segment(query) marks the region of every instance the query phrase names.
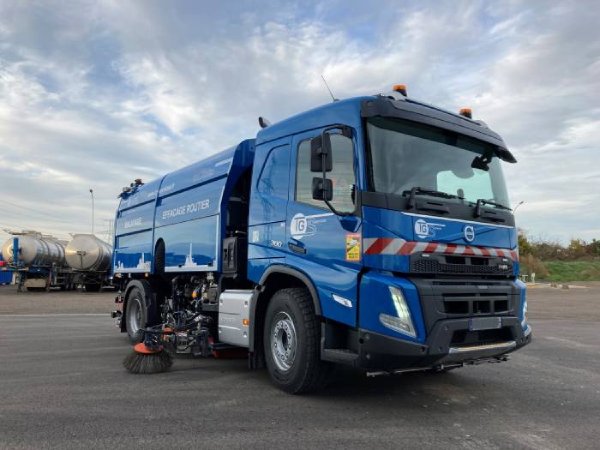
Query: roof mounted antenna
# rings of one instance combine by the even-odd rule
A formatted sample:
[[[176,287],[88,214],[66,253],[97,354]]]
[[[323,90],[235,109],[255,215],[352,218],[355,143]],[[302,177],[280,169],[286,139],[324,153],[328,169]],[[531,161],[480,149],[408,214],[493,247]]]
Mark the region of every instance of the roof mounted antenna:
[[[332,92],[326,80],[323,75],[324,74],[321,74],[321,78],[322,78],[327,89],[331,97],[333,102],[339,101],[339,99],[335,98],[335,97]]]

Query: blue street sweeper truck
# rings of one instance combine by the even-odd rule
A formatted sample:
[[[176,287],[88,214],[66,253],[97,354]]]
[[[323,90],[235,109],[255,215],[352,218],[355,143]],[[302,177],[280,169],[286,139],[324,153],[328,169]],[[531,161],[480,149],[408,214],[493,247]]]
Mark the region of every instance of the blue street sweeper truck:
[[[220,355],[231,351],[247,353],[250,368],[266,367],[275,385],[290,393],[306,392],[324,386],[334,365],[342,364],[365,370],[371,374],[423,371],[442,372],[469,364],[506,361],[508,354],[530,342],[525,286],[518,278],[519,266],[516,230],[501,165],[517,162],[499,135],[465,109],[456,114],[408,98],[404,85],[396,85],[390,93],[336,101],[271,125],[260,117],[261,130],[254,138],[145,184],[139,179],[123,190],[116,217],[113,268],[115,282],[121,286],[113,315],[122,332],[128,333],[139,360],[125,366],[133,372],[166,370],[171,361],[151,367],[139,361],[158,354],[189,353],[198,356]]]

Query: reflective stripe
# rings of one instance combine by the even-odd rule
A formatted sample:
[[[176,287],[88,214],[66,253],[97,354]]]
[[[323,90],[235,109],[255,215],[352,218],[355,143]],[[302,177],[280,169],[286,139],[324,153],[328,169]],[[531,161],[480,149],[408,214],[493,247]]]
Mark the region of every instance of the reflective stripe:
[[[390,243],[389,243],[382,253],[385,254],[393,255],[397,254],[406,243],[406,241],[402,239],[395,239]]]
[[[483,256],[483,253],[482,249],[475,247],[470,247],[470,248],[474,255],[479,256]]]
[[[363,242],[365,250],[365,255],[409,255],[417,253],[432,253],[458,255],[473,256],[481,256],[488,257],[493,256],[510,258],[515,261],[519,260],[518,250],[514,250],[484,247],[468,246],[459,244],[449,243],[423,242],[409,241],[399,238],[389,238],[365,238]]]
[[[413,252],[421,252],[425,251],[428,246],[429,248],[429,243],[425,242],[417,242],[415,248],[414,246]]]
[[[377,238],[367,249],[365,253],[368,254],[381,254],[388,244],[394,240],[396,240],[392,238]]]
[[[417,244],[416,242],[406,242],[400,249],[398,253],[402,255],[408,255],[412,254]]]

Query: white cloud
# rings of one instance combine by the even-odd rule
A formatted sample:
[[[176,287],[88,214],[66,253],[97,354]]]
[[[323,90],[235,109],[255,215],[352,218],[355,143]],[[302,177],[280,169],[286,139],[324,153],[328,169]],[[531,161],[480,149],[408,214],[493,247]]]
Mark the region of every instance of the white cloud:
[[[111,220],[120,187],[136,177],[151,178],[227,147],[257,133],[256,118],[261,114],[275,121],[330,100],[319,76],[323,73],[338,98],[380,92],[395,82],[407,82],[410,96],[454,110],[462,106],[474,106],[474,112],[501,133],[520,161],[506,170],[513,201],[526,200],[517,213],[520,225],[534,234],[545,232],[564,240],[573,236],[594,237],[600,209],[596,185],[600,173],[590,162],[596,159],[600,118],[600,38],[597,28],[600,12],[596,2],[548,5],[543,2],[438,2],[434,4],[408,3],[399,10],[394,2],[379,1],[366,4],[304,2],[283,7],[276,0],[266,1],[260,7],[150,2],[71,2],[63,8],[18,2],[0,3],[0,176],[9,189],[11,206],[5,203],[0,226],[39,228],[61,235],[89,229],[89,186],[95,189],[98,221]]]

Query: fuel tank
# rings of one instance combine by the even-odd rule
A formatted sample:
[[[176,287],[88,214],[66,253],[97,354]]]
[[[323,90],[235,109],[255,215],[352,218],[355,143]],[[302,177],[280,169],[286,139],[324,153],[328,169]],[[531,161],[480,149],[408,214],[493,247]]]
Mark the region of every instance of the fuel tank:
[[[54,238],[42,235],[38,233],[30,233],[32,234],[17,235],[6,240],[2,247],[2,254],[5,260],[10,264],[14,264],[14,238],[18,239],[18,263],[30,266],[45,267],[55,265],[60,267],[65,265],[65,252],[64,243]]]
[[[112,255],[112,247],[92,234],[75,234],[73,238],[67,245],[65,249],[65,254],[67,263],[72,269],[80,271],[89,271],[102,272],[109,269]]]

